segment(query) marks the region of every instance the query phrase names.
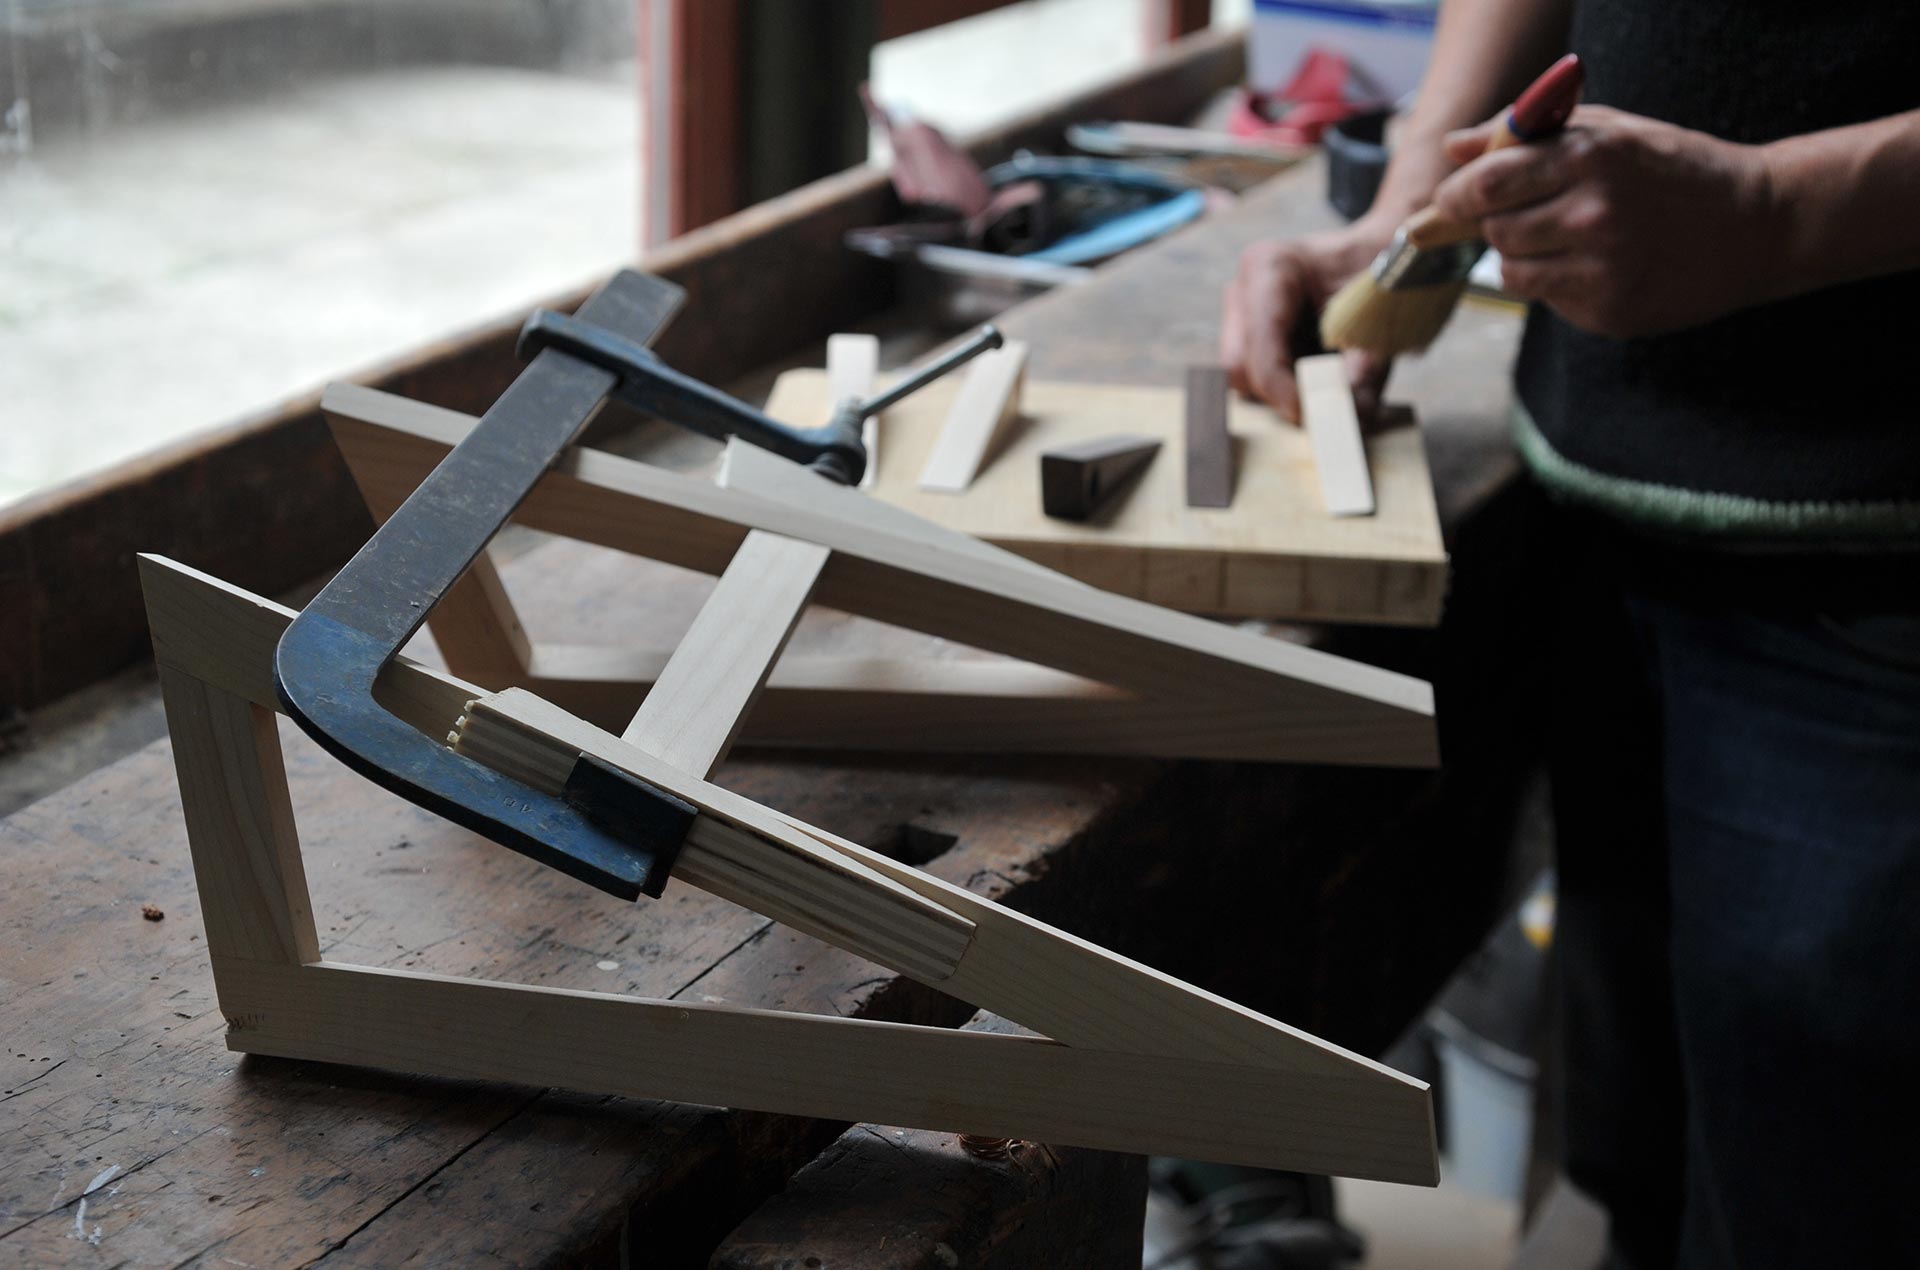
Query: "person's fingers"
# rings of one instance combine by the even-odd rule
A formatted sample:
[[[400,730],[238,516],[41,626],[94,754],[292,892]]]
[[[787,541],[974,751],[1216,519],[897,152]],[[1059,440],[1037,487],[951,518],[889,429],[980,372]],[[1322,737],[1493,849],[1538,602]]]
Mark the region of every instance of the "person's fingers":
[[[1220,334],[1220,359],[1234,391],[1244,394],[1250,392],[1250,381],[1247,375],[1247,356],[1245,332],[1244,300],[1240,275],[1236,275],[1225,289]]]
[[[1479,157],[1443,180],[1435,192],[1433,202],[1447,218],[1469,223],[1551,199],[1572,186],[1577,178],[1564,146],[1556,141],[1509,148]]]
[[[1363,423],[1373,420],[1379,413],[1385,388],[1392,366],[1392,358],[1375,350],[1353,349],[1345,352],[1344,364],[1353,393],[1356,413]]]
[[[1501,120],[1497,118],[1472,127],[1455,130],[1446,134],[1442,143],[1443,153],[1448,160],[1457,165],[1465,164],[1479,157],[1493,138]]]
[[[1512,296],[1525,301],[1551,304],[1579,294],[1582,280],[1590,275],[1581,259],[1571,252],[1559,253],[1502,260],[1502,289]]]
[[[1576,195],[1564,194],[1545,202],[1482,218],[1481,229],[1484,238],[1507,259],[1554,255],[1580,246],[1592,231],[1593,219],[1585,200]]]
[[[1284,335],[1285,326],[1269,327],[1263,323],[1255,329],[1267,332],[1266,338],[1252,341],[1256,352],[1250,366],[1249,375],[1251,395],[1269,405],[1283,418],[1290,422],[1299,423],[1300,407],[1297,385],[1293,372],[1291,353],[1288,349]]]
[[[1304,281],[1298,261],[1282,252],[1268,252],[1251,262],[1252,268],[1242,267],[1244,309],[1241,315],[1247,392],[1293,420],[1298,418],[1297,390],[1291,371],[1293,356],[1288,339],[1304,302]]]

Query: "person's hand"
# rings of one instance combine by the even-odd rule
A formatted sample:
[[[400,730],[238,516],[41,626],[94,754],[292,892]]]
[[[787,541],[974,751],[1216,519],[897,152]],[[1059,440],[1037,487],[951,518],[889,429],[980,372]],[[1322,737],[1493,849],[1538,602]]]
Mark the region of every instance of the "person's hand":
[[[1553,139],[1482,153],[1499,121],[1448,135],[1446,156],[1463,166],[1439,185],[1433,201],[1448,218],[1480,223],[1484,237],[1503,256],[1505,289],[1520,299],[1542,301],[1580,329],[1616,339],[1652,335],[1694,326],[1767,299],[1774,230],[1769,170],[1760,150],[1606,107],[1583,105],[1572,116],[1566,131]]]
[[[1294,240],[1271,240],[1254,243],[1242,252],[1235,278],[1226,289],[1221,334],[1221,358],[1235,390],[1267,402],[1286,418],[1299,422],[1300,404],[1292,367],[1296,355],[1317,350],[1317,334],[1310,337],[1325,301],[1351,276],[1367,266],[1392,237],[1394,226],[1365,219],[1344,229]],[[1376,412],[1389,367],[1387,359],[1369,353],[1348,353],[1347,366],[1362,419]]]

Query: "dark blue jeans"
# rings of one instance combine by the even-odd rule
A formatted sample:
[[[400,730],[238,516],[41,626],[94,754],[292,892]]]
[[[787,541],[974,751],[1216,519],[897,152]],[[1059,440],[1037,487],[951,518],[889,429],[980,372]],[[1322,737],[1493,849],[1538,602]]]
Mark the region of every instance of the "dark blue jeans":
[[[1552,758],[1558,847],[1567,1173],[1611,1210],[1616,1257],[1631,1267],[1920,1266],[1920,821],[1920,616],[1883,612],[1759,611],[1665,591],[1657,596],[1591,558],[1568,572],[1559,617]]]

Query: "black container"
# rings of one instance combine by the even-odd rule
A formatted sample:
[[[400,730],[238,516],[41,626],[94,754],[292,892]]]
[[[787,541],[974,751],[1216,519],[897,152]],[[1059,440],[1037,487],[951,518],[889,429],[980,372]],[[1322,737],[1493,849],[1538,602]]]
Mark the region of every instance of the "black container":
[[[1390,153],[1384,142],[1386,125],[1392,112],[1383,110],[1352,116],[1329,128],[1324,135],[1323,144],[1328,156],[1328,199],[1333,208],[1349,221],[1356,220],[1369,210],[1377,194]]]

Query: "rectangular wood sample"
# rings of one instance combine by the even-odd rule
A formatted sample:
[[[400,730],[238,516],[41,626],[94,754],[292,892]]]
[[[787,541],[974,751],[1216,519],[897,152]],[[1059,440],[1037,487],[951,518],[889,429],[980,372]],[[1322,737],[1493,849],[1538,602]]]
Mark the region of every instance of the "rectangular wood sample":
[[[1298,359],[1295,369],[1302,408],[1302,423],[1313,446],[1322,496],[1328,514],[1336,516],[1369,516],[1375,512],[1375,500],[1366,449],[1341,353],[1331,353]]]
[[[928,453],[918,481],[923,488],[952,494],[965,491],[985,464],[993,458],[996,445],[1019,414],[1029,346],[1021,341],[1007,341],[1002,347],[980,355],[953,376],[959,386],[950,404],[937,442]]]
[[[1235,480],[1233,443],[1227,427],[1228,380],[1225,370],[1219,367],[1189,366],[1186,379],[1185,416],[1186,505],[1197,508],[1226,508],[1232,504]]]
[[[842,333],[829,336],[827,343],[827,371],[832,389],[825,413],[819,422],[824,423],[848,398],[865,398],[872,394],[879,364],[879,339],[872,334]],[[862,424],[862,440],[869,458],[869,464],[860,482],[862,488],[873,488],[876,470],[874,459],[879,451],[883,415],[867,417]]]
[[[1125,432],[1156,438],[1176,453],[1183,449],[1185,393],[1179,388],[1032,381],[1022,391],[1022,420],[997,457],[961,496],[921,490],[917,481],[958,387],[951,380],[936,383],[891,409],[873,496],[1102,588],[1190,612],[1222,616],[1420,625],[1437,623],[1446,584],[1446,561],[1425,450],[1417,427],[1392,428],[1368,439],[1377,510],[1372,517],[1330,517],[1323,506],[1312,445],[1305,431],[1262,406],[1228,395],[1226,424],[1239,452],[1234,503],[1224,510],[1196,511],[1186,505],[1184,464],[1162,458],[1149,466],[1108,513],[1082,524],[1046,516],[1041,505],[1040,453]],[[814,369],[781,375],[768,406],[775,418],[802,424],[816,421],[826,397],[825,376]]]

